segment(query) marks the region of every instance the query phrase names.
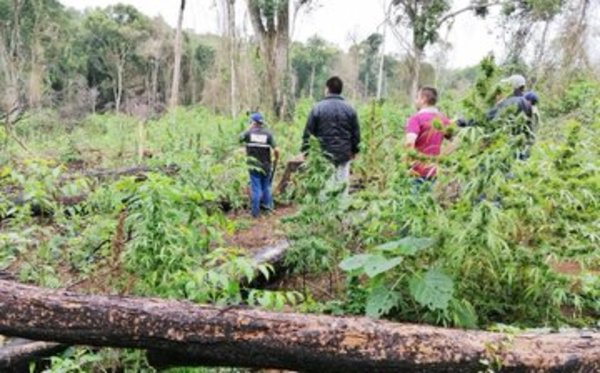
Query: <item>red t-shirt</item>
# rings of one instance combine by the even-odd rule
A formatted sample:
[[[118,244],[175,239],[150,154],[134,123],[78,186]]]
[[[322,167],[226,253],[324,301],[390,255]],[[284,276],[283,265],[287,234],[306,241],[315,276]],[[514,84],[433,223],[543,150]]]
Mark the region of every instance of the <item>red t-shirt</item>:
[[[444,132],[434,129],[433,123],[436,118],[441,122],[442,126],[446,126],[450,124],[449,119],[439,112],[436,108],[431,107],[422,109],[418,112],[410,117],[406,124],[406,133],[411,133],[417,135],[415,146],[416,150],[420,153],[427,156],[434,157],[440,154],[442,143],[444,139]],[[417,162],[412,165],[412,170],[422,177],[427,178],[435,177],[437,167]]]

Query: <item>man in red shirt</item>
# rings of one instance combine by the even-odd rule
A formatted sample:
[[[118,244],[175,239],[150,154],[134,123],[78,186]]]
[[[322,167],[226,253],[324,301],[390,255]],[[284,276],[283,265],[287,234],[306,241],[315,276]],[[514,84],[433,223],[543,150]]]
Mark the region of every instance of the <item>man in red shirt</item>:
[[[407,148],[414,149],[424,157],[435,157],[440,155],[443,140],[451,136],[443,129],[450,124],[449,119],[440,112],[436,107],[438,96],[437,90],[432,87],[424,87],[419,90],[415,103],[418,112],[413,115],[408,119],[405,129],[406,134],[405,139],[405,145]],[[416,178],[415,182],[420,184],[434,179],[437,171],[435,166],[426,162],[416,161],[412,163],[411,172]]]

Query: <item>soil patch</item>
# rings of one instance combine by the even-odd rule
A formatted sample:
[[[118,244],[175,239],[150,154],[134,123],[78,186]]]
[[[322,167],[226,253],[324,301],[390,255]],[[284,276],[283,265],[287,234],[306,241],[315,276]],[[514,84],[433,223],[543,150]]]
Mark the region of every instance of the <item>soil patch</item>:
[[[271,214],[264,214],[257,218],[252,218],[250,214],[246,212],[238,212],[229,216],[231,219],[236,221],[237,227],[234,233],[229,235],[225,236],[225,242],[230,246],[245,249],[252,253],[260,249],[274,244],[285,239],[286,235],[283,229],[281,219],[295,213],[296,208],[292,206],[283,206],[276,208]]]
[[[561,261],[559,262],[555,262],[551,264],[552,269],[557,272],[562,274],[569,275],[577,276],[582,274],[586,272],[596,275],[600,275],[600,270],[596,269],[584,269],[580,263],[573,261]]]

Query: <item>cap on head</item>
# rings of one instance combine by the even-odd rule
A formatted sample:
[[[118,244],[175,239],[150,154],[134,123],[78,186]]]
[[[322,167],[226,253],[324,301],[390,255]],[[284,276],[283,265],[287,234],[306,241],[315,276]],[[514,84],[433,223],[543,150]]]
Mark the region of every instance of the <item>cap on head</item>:
[[[264,119],[261,113],[259,112],[255,112],[250,115],[250,119],[253,123],[254,122],[262,124],[264,123]]]
[[[526,93],[525,93],[524,97],[527,101],[531,102],[532,105],[536,105],[539,101],[539,98],[535,92],[531,91],[530,91]]]
[[[518,89],[526,86],[526,79],[521,75],[515,74],[517,75],[513,75],[506,79],[502,80],[503,83],[507,83],[511,85],[514,90]]]

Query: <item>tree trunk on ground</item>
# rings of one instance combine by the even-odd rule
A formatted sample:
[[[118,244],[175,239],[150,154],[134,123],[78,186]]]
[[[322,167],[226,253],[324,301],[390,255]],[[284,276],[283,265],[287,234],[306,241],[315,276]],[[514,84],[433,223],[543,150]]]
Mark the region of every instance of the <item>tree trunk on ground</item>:
[[[174,52],[174,64],[172,84],[171,91],[171,96],[169,106],[171,108],[177,107],[179,100],[179,85],[181,74],[180,70],[181,68],[182,42],[182,27],[183,17],[185,6],[185,0],[181,0],[175,41]]]
[[[399,324],[359,317],[338,317],[268,312],[237,307],[223,308],[195,305],[190,303],[157,299],[90,295],[83,295],[57,290],[51,290],[0,280],[0,334],[66,343],[108,347],[149,349],[154,351],[149,357],[151,363],[158,365],[174,365],[229,366],[285,369],[320,372],[396,372],[404,370],[414,372],[449,371],[474,372],[484,370],[483,361],[490,361],[491,367],[513,372],[538,371],[572,372],[581,371],[598,371],[600,367],[600,332],[526,333],[515,335],[477,331],[466,331],[419,325]]]
[[[30,362],[55,355],[65,350],[67,346],[51,342],[40,342],[30,341],[25,343],[0,347],[0,371],[7,373],[12,372],[28,372]]]

